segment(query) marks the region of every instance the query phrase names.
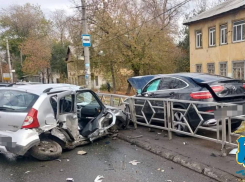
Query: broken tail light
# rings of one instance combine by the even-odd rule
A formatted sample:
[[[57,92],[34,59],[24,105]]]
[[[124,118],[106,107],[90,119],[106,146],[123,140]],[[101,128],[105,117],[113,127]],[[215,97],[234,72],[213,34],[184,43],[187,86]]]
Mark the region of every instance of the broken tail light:
[[[26,117],[22,126],[22,128],[38,128],[40,126],[38,120],[37,115],[38,111],[36,109],[32,108],[28,113]]]
[[[212,94],[208,91],[201,91],[199,92],[192,92],[190,95],[191,98],[196,99],[207,99],[212,98]],[[224,90],[224,87],[219,85],[215,85],[217,86],[211,86],[212,89],[215,93],[220,92]]]

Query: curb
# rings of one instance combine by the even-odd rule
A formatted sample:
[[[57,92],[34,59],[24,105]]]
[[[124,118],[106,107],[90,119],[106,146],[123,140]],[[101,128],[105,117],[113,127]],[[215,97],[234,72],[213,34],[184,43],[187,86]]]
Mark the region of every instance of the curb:
[[[135,145],[141,148],[157,155],[173,162],[181,165],[196,172],[200,173],[211,178],[221,182],[233,182],[238,181],[238,178],[226,172],[220,170],[216,168],[214,168],[202,163],[196,162],[186,157],[172,151],[166,149],[162,149],[160,150],[152,146],[136,140],[132,139],[129,138],[129,137],[119,133],[117,137],[122,140]]]

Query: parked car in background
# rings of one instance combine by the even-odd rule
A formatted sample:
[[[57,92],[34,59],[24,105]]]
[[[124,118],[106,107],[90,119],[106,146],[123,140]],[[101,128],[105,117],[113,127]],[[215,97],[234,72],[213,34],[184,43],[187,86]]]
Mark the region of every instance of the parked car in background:
[[[9,87],[13,85],[12,83],[0,83],[0,87]]]
[[[87,89],[81,89],[79,86],[66,84],[42,84],[40,85],[21,85],[14,87],[6,87],[0,88],[0,146],[5,147],[7,151],[19,155],[25,155],[29,151],[32,156],[41,160],[48,160],[56,158],[60,156],[63,149],[71,149],[81,144],[87,143],[107,134],[109,133],[106,131],[114,125],[115,118],[118,117],[119,126],[127,125],[127,118],[124,113],[115,108],[106,108],[94,92]],[[104,117],[110,112],[112,116],[107,118],[113,118],[112,122]]]
[[[128,79],[128,81],[137,91],[137,97],[154,98],[162,98],[179,100],[183,100],[205,102],[231,103],[234,104],[245,104],[245,86],[243,81],[221,76],[199,73],[177,73],[175,74],[155,75],[150,78],[149,76],[135,77]],[[189,131],[187,126],[180,125],[184,122],[184,118],[189,122],[190,126],[194,129],[199,125],[200,119],[193,108],[189,110],[189,111],[185,117],[184,112],[180,111],[174,111],[174,120],[180,123],[175,125],[175,128],[181,131]],[[201,114],[204,120],[202,126],[215,126],[217,122],[212,115]],[[199,111],[209,112],[213,112],[216,108],[215,106],[199,103],[197,107]],[[152,116],[152,110],[148,104],[143,110],[147,120],[149,121]],[[186,109],[190,105],[187,103],[181,103],[177,101],[173,103],[175,108]],[[242,121],[238,119],[232,119],[232,131],[239,127]],[[164,118],[164,113],[163,109],[155,109],[156,113],[154,118]],[[163,106],[162,102],[155,101],[151,101],[151,105]],[[142,107],[136,107],[136,115],[142,115],[141,111]],[[144,100],[136,100],[136,104],[144,104]],[[142,82],[146,82],[148,83],[142,86]]]
[[[41,84],[43,83],[37,82],[17,82],[13,84],[16,85],[30,85]]]

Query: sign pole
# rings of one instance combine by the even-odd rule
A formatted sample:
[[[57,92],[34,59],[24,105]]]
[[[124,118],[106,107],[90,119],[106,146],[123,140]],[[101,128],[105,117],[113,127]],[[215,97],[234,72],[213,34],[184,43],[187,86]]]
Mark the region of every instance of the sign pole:
[[[9,47],[8,39],[6,39],[6,43],[7,53],[8,62],[9,68],[10,79],[11,83],[13,83],[13,79],[12,68],[10,60],[10,56]]]
[[[91,80],[90,63],[89,46],[84,46],[84,54],[85,70],[85,78],[86,86],[87,88],[91,89]],[[88,34],[87,23],[86,6],[86,0],[81,0],[82,6],[82,18],[83,34],[87,35]]]

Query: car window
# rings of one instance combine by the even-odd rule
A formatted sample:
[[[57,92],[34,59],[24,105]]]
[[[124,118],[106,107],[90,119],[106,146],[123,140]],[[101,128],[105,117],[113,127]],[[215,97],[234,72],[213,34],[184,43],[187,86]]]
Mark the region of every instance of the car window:
[[[174,78],[168,77],[164,77],[166,78],[163,78],[161,83],[159,87],[159,90],[174,89],[178,89],[183,88],[187,86],[187,84],[181,80]]]
[[[30,93],[18,91],[10,90],[1,90],[0,93],[0,110],[3,111],[22,112],[27,112],[32,106],[35,102],[37,100],[38,96]]]
[[[153,82],[149,83],[147,87],[146,92],[150,92],[157,91],[158,90],[159,82],[160,84],[160,79],[156,79],[158,80],[154,80]]]
[[[60,99],[60,106],[59,104],[60,110],[60,114],[68,113],[70,112],[74,112],[74,95],[68,95]]]

